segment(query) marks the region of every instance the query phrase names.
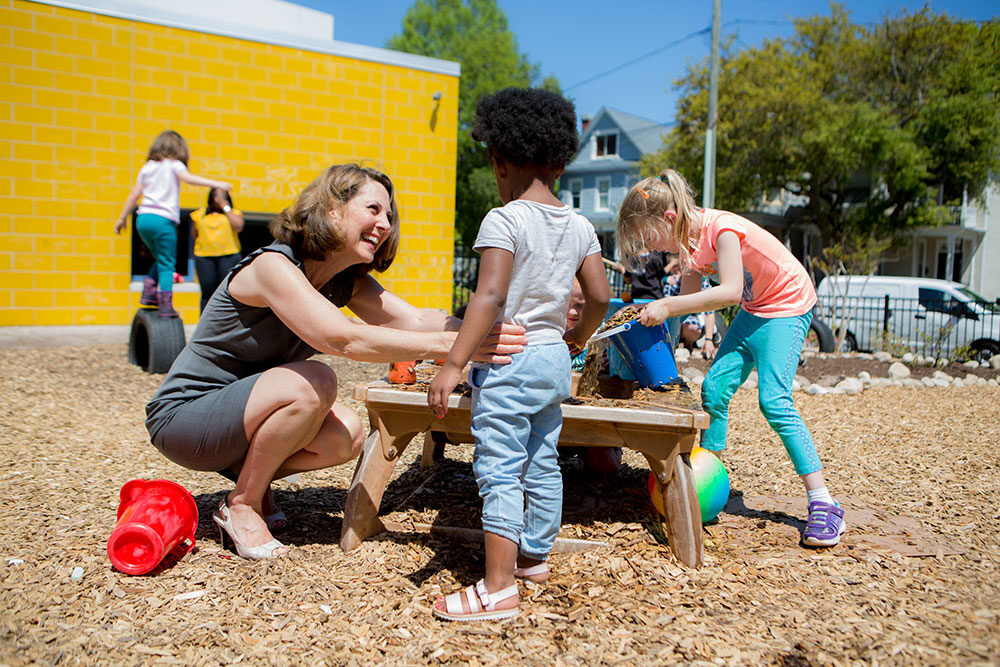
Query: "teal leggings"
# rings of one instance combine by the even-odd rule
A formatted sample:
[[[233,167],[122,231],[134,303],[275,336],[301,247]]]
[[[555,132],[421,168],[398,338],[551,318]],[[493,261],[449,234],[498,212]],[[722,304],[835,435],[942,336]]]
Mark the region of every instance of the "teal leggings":
[[[154,257],[154,263],[147,274],[158,282],[158,290],[172,293],[178,237],[176,224],[167,218],[153,214],[141,214],[137,216],[136,227],[140,237]]]
[[[812,318],[811,312],[795,317],[761,318],[740,309],[728,330],[702,386],[702,404],[711,419],[709,427],[702,436],[702,448],[720,452],[726,446],[729,404],[736,391],[756,366],[758,373],[758,395],[761,412],[783,443],[797,474],[805,475],[822,469],[810,432],[795,408],[792,397],[792,384],[804,340]]]

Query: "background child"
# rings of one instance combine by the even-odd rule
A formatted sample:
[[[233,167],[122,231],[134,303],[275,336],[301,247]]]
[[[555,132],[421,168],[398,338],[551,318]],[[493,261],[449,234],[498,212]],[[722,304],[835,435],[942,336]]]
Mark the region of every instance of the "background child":
[[[229,183],[207,179],[190,173],[187,168],[189,153],[186,142],[177,132],[166,130],[158,135],[149,149],[146,162],[140,170],[135,184],[127,197],[119,218],[114,225],[114,234],[120,234],[140,198],[136,227],[139,235],[154,257],[154,263],[145,279],[140,301],[142,305],[158,306],[160,317],[178,317],[172,303],[173,272],[176,259],[177,229],[180,220],[179,183],[183,182],[193,185],[220,188],[227,191],[232,187]]]
[[[550,91],[510,88],[478,100],[472,137],[487,144],[502,206],[486,214],[473,249],[481,253],[478,284],[449,357],[430,385],[427,402],[439,417],[446,413],[448,399],[473,353],[498,319],[525,326],[528,345],[509,365],[476,365],[468,374],[472,388],[472,432],[476,441],[473,466],[483,504],[483,522],[486,562],[485,578],[462,592],[437,599],[432,613],[447,620],[505,619],[517,614],[518,593],[515,575],[543,582],[548,576],[547,560],[561,523],[562,481],[556,450],[562,423],[561,402],[570,395],[570,354],[566,343],[581,350],[604,318],[610,293],[593,225],[553,195],[554,184],[579,147],[575,111],[571,102]],[[565,331],[574,274],[579,279],[585,300],[577,326]]]
[[[703,337],[702,352],[705,359],[713,359],[716,347],[714,339],[715,329],[715,312],[703,312],[668,318],[666,324],[675,348],[682,343],[694,352],[699,340]],[[663,296],[679,296],[681,287],[681,272],[680,263],[677,258],[671,258],[668,263],[667,272],[663,287]],[[701,289],[708,289],[711,285],[703,275]]]
[[[837,544],[845,528],[842,511],[827,491],[812,437],[792,402],[792,381],[817,298],[813,285],[804,268],[781,242],[753,222],[727,211],[697,208],[688,184],[678,172],[666,169],[656,178],[645,178],[627,193],[618,216],[619,246],[626,260],[646,248],[678,253],[683,272],[680,295],[648,303],[641,315],[642,324],[656,325],[671,317],[721,308],[738,302],[741,306],[703,383],[702,403],[712,420],[700,443],[705,448],[719,453],[726,445],[729,401],[754,367],[758,369],[760,409],[778,435],[808,491],[809,516],[802,542],[808,546],[831,546]],[[718,273],[720,285],[701,291],[703,276]]]
[[[230,193],[221,188],[209,189],[207,207],[191,212],[194,261],[201,292],[200,310],[204,311],[207,302],[229,272],[241,259],[241,247],[238,233],[244,228],[244,219],[241,212],[234,208]]]

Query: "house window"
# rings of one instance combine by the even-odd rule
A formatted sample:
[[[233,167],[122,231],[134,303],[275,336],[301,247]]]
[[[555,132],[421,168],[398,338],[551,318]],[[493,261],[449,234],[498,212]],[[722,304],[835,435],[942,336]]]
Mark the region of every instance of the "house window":
[[[573,209],[580,209],[581,207],[582,179],[574,179],[570,181],[571,205]]]
[[[613,156],[617,154],[617,134],[606,134],[604,135],[599,135],[595,137],[595,157]]]
[[[609,195],[610,191],[610,178],[599,178],[597,181],[597,193],[596,210],[608,210],[610,207]]]

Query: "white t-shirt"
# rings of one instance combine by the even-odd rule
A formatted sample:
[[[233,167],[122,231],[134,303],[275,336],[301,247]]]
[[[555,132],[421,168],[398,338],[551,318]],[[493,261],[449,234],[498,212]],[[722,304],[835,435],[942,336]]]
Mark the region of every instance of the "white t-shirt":
[[[182,162],[172,159],[164,159],[156,161],[152,160],[147,161],[140,170],[136,181],[142,186],[142,200],[138,208],[138,214],[154,214],[172,220],[175,224],[179,224],[180,218],[179,195],[179,184],[178,173],[188,170]]]
[[[564,333],[574,277],[587,256],[601,251],[592,223],[568,206],[552,206],[516,199],[503,207],[491,210],[483,220],[474,247],[478,253],[487,248],[499,248],[513,252],[514,258],[506,304],[499,320],[524,325],[529,344],[560,342]]]

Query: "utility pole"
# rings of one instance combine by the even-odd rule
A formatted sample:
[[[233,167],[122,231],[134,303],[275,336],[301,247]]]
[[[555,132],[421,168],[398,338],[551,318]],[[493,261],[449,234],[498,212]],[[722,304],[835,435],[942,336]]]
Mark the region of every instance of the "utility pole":
[[[718,84],[720,64],[719,46],[720,42],[721,8],[721,0],[714,0],[712,26],[712,42],[709,89],[709,99],[704,156],[702,206],[706,208],[714,207],[715,197],[716,147],[716,134],[718,118]]]

